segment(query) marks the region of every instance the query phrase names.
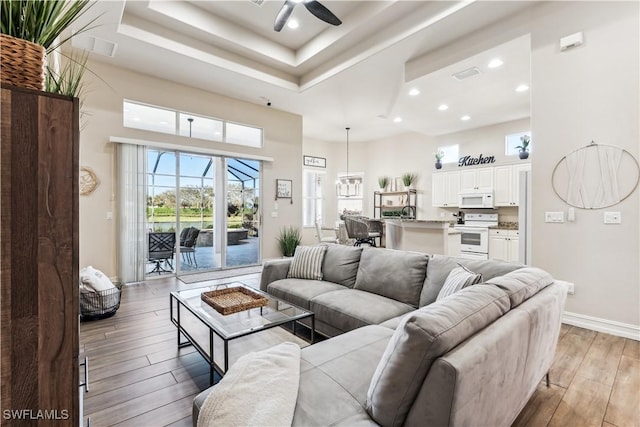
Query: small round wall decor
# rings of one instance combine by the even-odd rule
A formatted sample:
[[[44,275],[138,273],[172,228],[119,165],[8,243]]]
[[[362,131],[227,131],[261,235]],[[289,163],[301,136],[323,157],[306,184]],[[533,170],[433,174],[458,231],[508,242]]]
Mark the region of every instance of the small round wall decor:
[[[79,191],[80,195],[86,196],[92,193],[96,189],[99,184],[99,181],[95,173],[89,168],[84,166],[80,168],[79,179]]]

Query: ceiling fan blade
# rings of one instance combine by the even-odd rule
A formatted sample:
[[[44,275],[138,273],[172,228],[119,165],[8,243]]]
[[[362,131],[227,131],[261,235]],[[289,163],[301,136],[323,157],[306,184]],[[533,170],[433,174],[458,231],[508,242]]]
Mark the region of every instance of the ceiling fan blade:
[[[286,23],[292,13],[296,3],[291,0],[287,0],[283,5],[278,14],[275,21],[274,28],[275,32],[280,32]]]
[[[305,7],[315,16],[321,20],[328,23],[337,26],[343,22],[328,9],[316,0],[305,0],[304,3]]]

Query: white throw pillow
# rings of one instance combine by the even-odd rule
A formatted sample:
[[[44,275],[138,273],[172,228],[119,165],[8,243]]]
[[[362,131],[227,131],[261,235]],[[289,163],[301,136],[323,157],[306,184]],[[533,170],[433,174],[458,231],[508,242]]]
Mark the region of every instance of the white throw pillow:
[[[436,301],[453,294],[464,288],[482,282],[482,275],[473,272],[461,265],[451,270],[447,278],[436,299]]]
[[[326,244],[316,246],[298,246],[295,251],[293,259],[287,275],[288,278],[292,278],[316,280],[322,280],[323,276],[322,268],[324,256],[327,248]]]
[[[80,290],[88,292],[98,292],[110,290],[115,287],[109,278],[105,274],[91,266],[83,268],[80,272]]]

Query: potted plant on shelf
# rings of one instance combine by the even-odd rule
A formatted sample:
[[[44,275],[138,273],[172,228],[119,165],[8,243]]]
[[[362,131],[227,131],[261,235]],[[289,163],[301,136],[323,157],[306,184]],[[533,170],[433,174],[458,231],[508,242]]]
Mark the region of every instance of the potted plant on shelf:
[[[44,90],[45,70],[49,79],[46,89],[58,88],[63,85],[59,80],[66,80],[66,88],[79,86],[72,79],[81,79],[85,66],[86,60],[79,62],[76,68],[64,71],[64,75],[53,74],[50,68],[45,66],[45,57],[71,38],[62,36],[95,2],[84,0],[69,1],[63,0],[44,0],[3,1],[0,12],[0,46],[3,65],[0,80],[4,83],[29,89]],[[96,18],[74,30],[74,34],[86,31]],[[51,77],[55,78],[59,82],[52,82]],[[74,61],[73,57],[68,60]]]
[[[379,178],[378,176],[378,181],[379,187],[381,191],[385,191],[389,183],[389,178],[386,176],[380,176]]]
[[[402,180],[406,190],[409,190],[411,186],[415,181],[417,179],[417,175],[412,173],[406,173],[402,175]]]
[[[442,160],[444,156],[444,151],[440,150],[438,150],[438,151],[434,153],[436,161],[435,164],[435,168],[437,169],[441,169],[442,167]]]
[[[300,231],[296,227],[290,226],[292,227],[285,227],[281,229],[279,237],[277,238],[281,252],[284,257],[291,257],[294,255],[296,247],[300,245],[301,239]]]
[[[524,160],[528,158],[529,154],[528,147],[530,143],[530,136],[528,135],[523,135],[520,139],[522,144],[514,148],[516,148],[520,149],[519,154],[519,158]]]

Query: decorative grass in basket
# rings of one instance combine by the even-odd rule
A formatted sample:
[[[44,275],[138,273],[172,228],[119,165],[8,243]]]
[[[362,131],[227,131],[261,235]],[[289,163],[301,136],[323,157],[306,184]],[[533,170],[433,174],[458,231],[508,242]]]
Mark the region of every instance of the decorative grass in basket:
[[[233,287],[205,292],[201,293],[201,299],[217,311],[223,315],[233,314],[242,311],[267,305],[268,299],[262,295],[243,287]]]

